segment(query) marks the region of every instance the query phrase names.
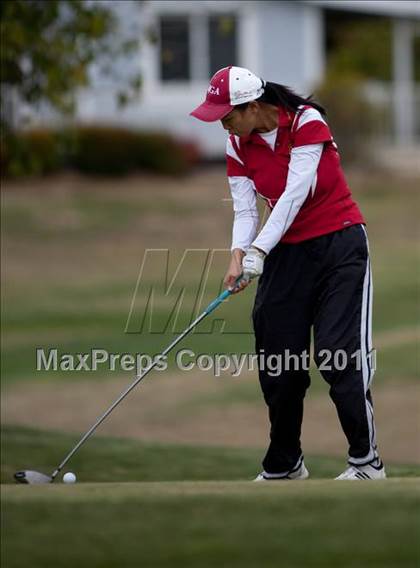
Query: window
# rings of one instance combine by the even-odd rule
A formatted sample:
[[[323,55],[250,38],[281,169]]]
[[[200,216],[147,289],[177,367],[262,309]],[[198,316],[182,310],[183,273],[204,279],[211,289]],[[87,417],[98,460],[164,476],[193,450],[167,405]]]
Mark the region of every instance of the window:
[[[236,20],[234,16],[230,15],[217,15],[209,17],[209,39],[210,61],[209,78],[218,70],[229,65],[237,65],[237,52],[236,29]]]
[[[202,80],[211,77],[219,68],[238,64],[237,41],[237,17],[231,14],[196,15],[161,15],[160,20],[160,77],[162,82],[179,81]]]
[[[189,22],[187,17],[166,16],[161,18],[160,23],[160,32],[161,50],[160,65],[161,79],[164,81],[190,80],[190,37]]]

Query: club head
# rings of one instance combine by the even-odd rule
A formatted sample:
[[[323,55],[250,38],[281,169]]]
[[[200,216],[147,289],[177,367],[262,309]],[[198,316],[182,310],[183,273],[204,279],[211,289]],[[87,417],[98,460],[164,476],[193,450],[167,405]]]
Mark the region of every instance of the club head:
[[[15,480],[19,483],[28,484],[45,484],[50,483],[53,481],[52,477],[42,473],[36,471],[26,470],[15,472],[14,476]]]

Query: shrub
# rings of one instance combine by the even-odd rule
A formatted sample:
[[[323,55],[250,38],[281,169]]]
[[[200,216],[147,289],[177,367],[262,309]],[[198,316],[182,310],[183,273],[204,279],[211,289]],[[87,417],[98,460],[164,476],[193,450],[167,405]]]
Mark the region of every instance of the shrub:
[[[375,132],[377,123],[381,120],[381,110],[368,102],[363,92],[363,84],[359,79],[350,77],[330,77],[316,90],[316,97],[326,109],[328,114],[327,118],[340,152],[343,162],[352,163],[370,160],[370,143]]]
[[[44,175],[64,167],[69,167],[90,175],[105,175],[120,176],[136,170],[145,170],[170,175],[182,175],[187,173],[200,158],[198,148],[194,143],[177,141],[168,134],[136,131],[118,127],[98,125],[85,126],[81,125],[58,131],[39,129],[26,131],[7,136],[2,144],[0,159],[2,167],[2,174],[12,177],[31,175]]]
[[[81,126],[68,132],[68,137],[73,139],[72,152],[69,157],[69,161],[70,165],[81,172],[89,174],[118,175],[125,174],[129,171],[135,168],[136,136],[133,132],[117,128],[97,126]]]
[[[199,146],[195,142],[189,141],[179,141],[178,144],[182,151],[187,162],[190,166],[194,166],[198,164],[202,159],[202,157]]]
[[[9,134],[3,138],[1,156],[2,173],[11,177],[30,176],[44,175],[57,170],[62,166],[62,154],[58,137],[54,132],[46,129],[36,129],[16,134]]]
[[[152,171],[165,174],[180,175],[187,173],[191,166],[190,154],[185,151],[182,145],[166,134],[149,132],[138,132],[116,127],[94,126],[80,126],[73,130],[74,144],[74,151],[70,162],[73,167],[87,174],[112,175],[121,175],[137,169]]]
[[[138,143],[136,157],[140,168],[153,171],[158,171],[165,174],[174,175],[184,175],[189,169],[189,165],[187,157],[180,144],[175,141],[172,137],[162,133],[139,133],[137,140]]]

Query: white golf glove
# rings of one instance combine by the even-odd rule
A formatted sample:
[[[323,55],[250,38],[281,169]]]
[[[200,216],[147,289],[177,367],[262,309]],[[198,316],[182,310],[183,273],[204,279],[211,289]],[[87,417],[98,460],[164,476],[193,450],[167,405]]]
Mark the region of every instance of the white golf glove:
[[[265,253],[251,246],[242,260],[243,274],[244,279],[249,280],[258,277],[262,274],[264,265]]]

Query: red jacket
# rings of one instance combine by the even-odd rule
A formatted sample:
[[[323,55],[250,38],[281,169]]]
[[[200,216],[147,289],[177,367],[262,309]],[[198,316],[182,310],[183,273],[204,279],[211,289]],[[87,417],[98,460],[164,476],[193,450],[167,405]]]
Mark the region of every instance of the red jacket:
[[[312,189],[291,225],[280,241],[287,243],[295,243],[336,231],[355,224],[364,223],[363,217],[351,194],[343,173],[337,148],[328,126],[319,113],[314,113],[319,117],[308,121],[300,120],[305,110],[312,109],[312,106],[304,106],[296,113],[286,111],[283,107],[279,107],[279,125],[274,152],[256,132],[247,137],[230,137],[233,146],[243,165],[231,156],[227,156],[227,176],[246,176],[254,182],[257,193],[263,197],[272,209],[285,190],[291,149],[295,147],[311,144],[323,143],[324,147]]]

